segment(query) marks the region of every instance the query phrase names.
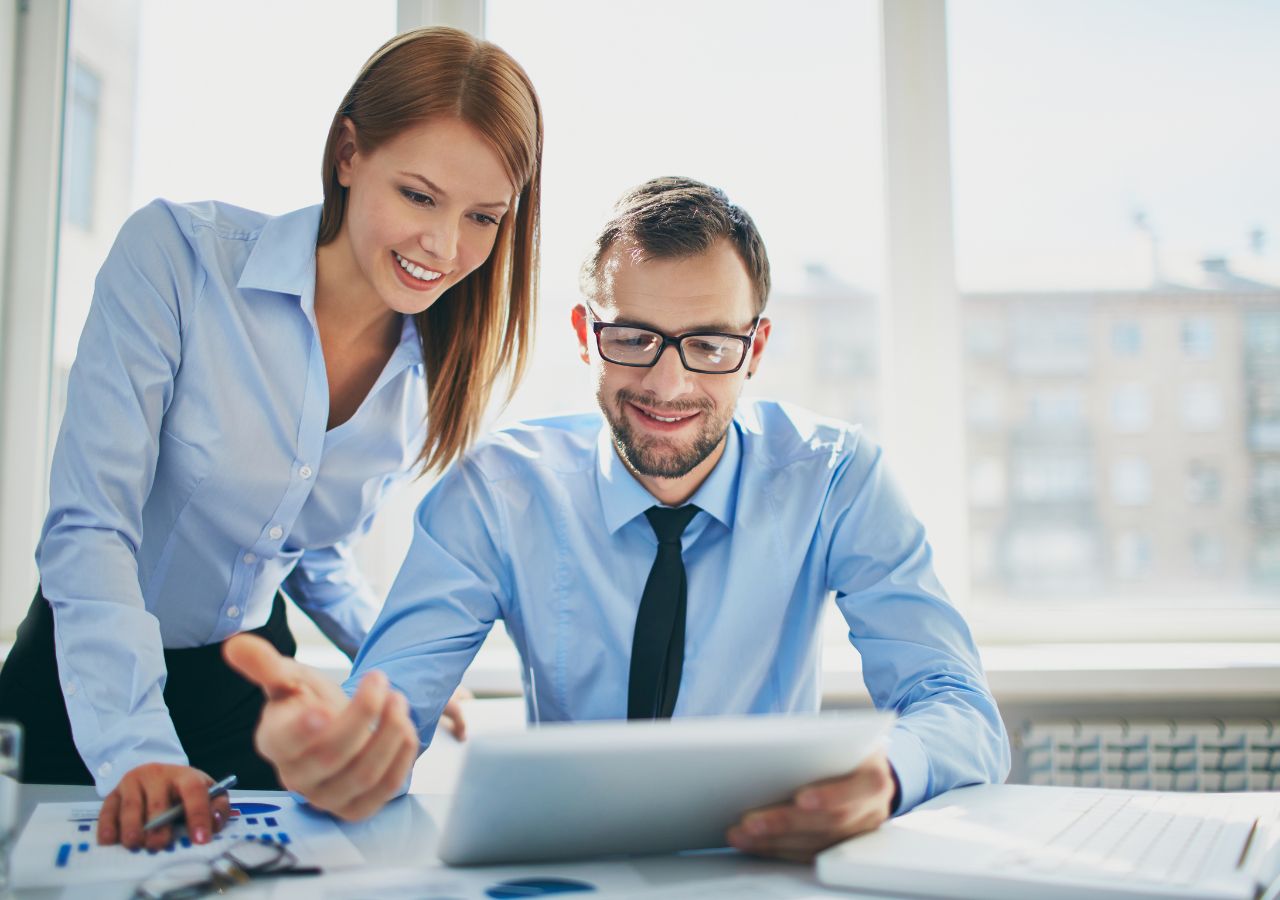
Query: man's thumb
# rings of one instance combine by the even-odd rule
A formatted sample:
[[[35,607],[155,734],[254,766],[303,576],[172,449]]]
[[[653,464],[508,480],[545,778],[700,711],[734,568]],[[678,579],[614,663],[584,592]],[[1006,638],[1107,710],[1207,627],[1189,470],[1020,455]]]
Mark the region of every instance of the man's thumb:
[[[255,635],[238,634],[226,641],[223,647],[223,655],[227,663],[244,677],[261,687],[269,700],[282,699],[297,692],[300,686],[295,662],[282,655],[267,641]]]

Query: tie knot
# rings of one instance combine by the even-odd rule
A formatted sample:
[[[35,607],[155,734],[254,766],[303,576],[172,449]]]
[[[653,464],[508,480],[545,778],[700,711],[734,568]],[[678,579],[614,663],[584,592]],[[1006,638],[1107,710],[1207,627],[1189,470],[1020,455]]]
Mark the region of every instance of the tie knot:
[[[689,504],[678,508],[671,508],[655,506],[646,510],[645,515],[654,531],[659,543],[678,543],[684,531],[699,509],[696,505]]]

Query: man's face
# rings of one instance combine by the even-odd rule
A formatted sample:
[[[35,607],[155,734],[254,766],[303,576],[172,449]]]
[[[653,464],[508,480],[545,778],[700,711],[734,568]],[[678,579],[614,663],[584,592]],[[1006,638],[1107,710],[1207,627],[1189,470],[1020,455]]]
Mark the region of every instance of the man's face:
[[[667,346],[654,366],[648,368],[619,365],[601,359],[586,309],[580,304],[572,315],[583,359],[591,364],[596,381],[597,397],[623,461],[642,478],[702,480],[714,466],[747,375],[757,367],[771,328],[763,318],[741,369],[729,374],[694,373],[685,369],[675,346]],[[672,337],[702,331],[747,335],[756,314],[751,282],[742,260],[728,240],[721,240],[705,253],[694,257],[636,261],[630,245],[616,245],[601,263],[600,294],[591,305],[601,321],[649,328]]]

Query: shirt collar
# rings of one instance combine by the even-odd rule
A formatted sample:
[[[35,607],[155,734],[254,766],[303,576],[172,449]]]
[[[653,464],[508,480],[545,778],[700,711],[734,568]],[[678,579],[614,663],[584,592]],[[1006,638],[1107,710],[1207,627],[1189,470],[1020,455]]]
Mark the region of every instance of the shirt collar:
[[[304,312],[314,321],[314,304],[316,269],[316,240],[318,234],[321,206],[315,205],[269,219],[263,226],[238,281],[238,288],[266,290],[299,297]],[[391,376],[407,366],[423,364],[422,352],[414,317],[404,315],[400,339],[391,359],[397,364],[384,368],[384,375]]]
[[[298,296],[309,310],[313,309],[316,271],[315,256],[320,214],[320,206],[312,206],[269,219],[263,226],[238,281],[240,289],[257,289]]]
[[[605,523],[611,535],[655,504],[656,500],[621,461],[614,444],[611,428],[605,419],[598,435],[596,449],[598,486]],[[724,453],[704,482],[689,500],[730,529],[735,515],[740,463],[742,454],[738,423],[734,421],[728,430]]]

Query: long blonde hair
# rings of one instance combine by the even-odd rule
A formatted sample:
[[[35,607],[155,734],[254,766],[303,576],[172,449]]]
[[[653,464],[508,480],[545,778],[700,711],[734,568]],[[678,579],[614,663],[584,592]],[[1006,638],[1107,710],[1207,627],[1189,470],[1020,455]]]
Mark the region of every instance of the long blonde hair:
[[[324,194],[317,244],[323,246],[338,237],[346,211],[347,189],[339,183],[337,165],[345,118],[353,122],[358,148],[366,153],[432,117],[453,117],[468,123],[492,144],[519,192],[514,209],[501,220],[493,251],[482,265],[415,317],[428,379],[428,435],[418,458],[422,471],[444,468],[466,450],[476,435],[493,389],[504,374],[509,376],[508,400],[524,373],[533,336],[537,286],[541,160],[543,133],[539,100],[525,71],[502,48],[455,29],[433,26],[399,34],[376,51],[365,64],[335,114],[325,146],[322,171]]]

